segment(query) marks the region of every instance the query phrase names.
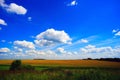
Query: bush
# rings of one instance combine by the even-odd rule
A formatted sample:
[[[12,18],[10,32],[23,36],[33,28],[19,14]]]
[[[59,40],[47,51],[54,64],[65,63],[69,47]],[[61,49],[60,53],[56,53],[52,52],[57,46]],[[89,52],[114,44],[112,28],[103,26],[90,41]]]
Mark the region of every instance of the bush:
[[[33,66],[29,65],[22,65],[21,60],[17,60],[13,61],[11,65],[9,70],[35,70],[35,68]]]
[[[10,67],[10,70],[20,70],[21,68],[21,60],[16,60],[14,61],[13,61]]]

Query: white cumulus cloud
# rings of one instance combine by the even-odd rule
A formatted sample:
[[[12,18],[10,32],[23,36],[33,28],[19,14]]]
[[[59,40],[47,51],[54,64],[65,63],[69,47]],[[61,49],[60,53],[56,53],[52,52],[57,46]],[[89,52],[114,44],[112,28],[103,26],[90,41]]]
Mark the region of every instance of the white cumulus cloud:
[[[14,4],[16,3],[10,3],[10,5],[6,4],[5,1],[6,0],[1,0],[0,2],[0,6],[7,11],[11,13],[15,13],[19,15],[25,15],[27,13],[27,9],[20,5]]]
[[[79,3],[75,0],[71,1],[71,2],[66,5],[68,6],[75,6]]]
[[[22,6],[20,6],[14,3],[11,3],[7,9],[5,9],[9,12],[14,13],[21,15],[19,14],[23,15],[26,14],[27,10]]]
[[[72,39],[71,39],[67,33],[63,31],[59,31],[54,29],[49,29],[37,35],[36,38],[38,40],[35,40],[35,43],[42,46],[46,46],[53,45],[57,43],[59,43],[70,44]]]
[[[5,53],[10,52],[10,49],[8,48],[0,48],[0,53]]]
[[[5,25],[6,27],[7,23],[2,19],[0,19],[0,23],[1,25]]]
[[[35,47],[33,43],[34,42],[31,42],[23,40],[24,41],[14,41],[14,45],[20,47],[24,48],[35,49]]]

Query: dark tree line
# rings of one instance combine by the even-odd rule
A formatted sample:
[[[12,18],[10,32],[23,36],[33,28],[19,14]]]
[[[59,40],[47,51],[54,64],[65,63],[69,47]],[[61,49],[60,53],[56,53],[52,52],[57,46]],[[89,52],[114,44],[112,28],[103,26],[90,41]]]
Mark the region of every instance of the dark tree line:
[[[120,58],[101,58],[98,60],[109,61],[120,62]]]
[[[96,59],[88,58],[83,60],[96,60],[105,61],[109,61],[120,62],[120,58],[102,58]]]

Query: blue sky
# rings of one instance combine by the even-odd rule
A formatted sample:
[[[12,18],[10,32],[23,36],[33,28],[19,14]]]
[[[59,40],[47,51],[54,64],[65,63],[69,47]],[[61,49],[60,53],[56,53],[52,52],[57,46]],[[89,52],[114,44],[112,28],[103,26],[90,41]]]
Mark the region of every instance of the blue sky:
[[[35,58],[56,59],[79,59],[91,57],[91,58],[95,58],[118,57],[120,58],[120,5],[120,1],[118,0],[102,0],[98,1],[94,0],[0,0],[0,59],[31,59]]]

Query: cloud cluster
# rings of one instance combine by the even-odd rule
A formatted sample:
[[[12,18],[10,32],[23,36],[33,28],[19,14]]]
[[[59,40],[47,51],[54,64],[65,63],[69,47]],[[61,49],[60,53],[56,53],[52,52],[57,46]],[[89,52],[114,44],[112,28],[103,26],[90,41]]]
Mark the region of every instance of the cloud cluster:
[[[82,48],[80,48],[80,53],[83,53],[80,55],[84,57],[82,58],[86,57],[87,59],[88,57],[95,58],[100,58],[103,57],[101,58],[112,57],[118,57],[120,54],[120,50],[119,52],[120,48],[120,47],[113,48],[109,46],[105,47],[97,47],[93,45],[90,45],[86,46]]]
[[[21,48],[22,48],[35,49],[35,45],[31,42],[25,40],[21,41],[17,41],[19,40],[15,41],[14,40],[14,45]]]
[[[8,48],[0,48],[0,53],[5,53],[10,52],[10,49]]]
[[[2,19],[0,19],[0,23],[1,25],[5,25],[6,27],[7,23]]]
[[[53,59],[51,58],[55,59],[58,54],[57,54],[58,52],[63,55],[63,54],[66,55],[64,54],[69,54],[68,52],[63,49],[65,48],[60,48],[60,47],[55,50],[47,49],[48,47],[45,46],[49,46],[53,45],[66,44],[70,44],[72,39],[69,36],[66,32],[53,29],[49,29],[47,30],[43,32],[42,32],[36,36],[34,42],[36,43],[34,44],[33,42],[27,41],[26,40],[20,41],[18,40],[13,42],[13,50],[10,51],[9,54],[6,55],[0,54],[0,56],[5,56],[3,57],[8,56],[8,57],[10,56],[12,58],[43,58],[47,59],[45,58],[50,59],[50,58]],[[39,45],[38,47],[36,46]],[[42,48],[44,49],[39,49]]]
[[[20,48],[16,46],[14,46],[15,51],[18,52],[23,52],[23,49]]]
[[[36,38],[35,42],[37,45],[44,46],[49,46],[59,43],[70,44],[72,39],[70,38],[68,34],[63,31],[53,30],[55,29],[49,29],[37,35]]]
[[[13,13],[15,13],[19,15],[25,15],[27,13],[27,9],[26,9],[22,6],[18,5],[14,3],[10,3],[10,5],[6,4],[5,1],[6,0],[0,0],[0,6],[8,12]]]
[[[112,52],[112,48],[110,47],[104,47],[96,48],[96,47],[92,45],[89,45],[84,48],[81,48],[81,51],[84,53],[96,53],[109,52],[107,51]]]
[[[20,41],[18,40],[13,42],[13,49],[4,48],[0,48],[0,57],[14,58],[25,59],[29,58],[34,59],[34,58],[47,59],[76,59],[93,58],[106,58],[110,57],[111,58],[120,57],[120,46],[110,47],[112,46],[97,47],[94,45],[88,45],[89,42],[91,38],[87,38],[81,39],[73,43],[72,44],[71,41],[72,40],[66,32],[53,29],[49,29],[43,32],[42,32],[36,36],[34,42],[26,41],[27,40]],[[69,44],[71,43],[71,45],[67,45],[67,48],[66,46],[65,44]],[[114,31],[114,33],[118,33],[118,31]],[[4,40],[2,40],[2,42],[7,42]],[[59,44],[63,44],[65,45],[57,45]],[[50,45],[55,45],[57,46],[52,46]],[[76,46],[76,45],[80,45],[81,46]],[[3,54],[6,53],[8,54]],[[108,40],[107,42],[109,42]],[[105,42],[106,44],[106,41]],[[37,46],[38,45],[40,46]],[[88,46],[85,46],[86,45]]]
[[[11,52],[13,51],[11,51],[8,55],[0,54],[0,56],[8,56],[8,57],[10,56],[12,58],[23,58],[21,59],[25,58],[29,58],[36,59],[34,58],[41,59],[77,59],[92,58],[111,58],[120,57],[120,47],[115,47],[113,48],[108,46],[106,47],[97,47],[93,45],[87,45],[87,46],[80,48],[80,51],[76,51],[74,52],[70,51],[66,51],[64,48],[60,47],[55,50],[49,50],[51,49],[43,50],[31,49],[25,50],[23,53],[21,50],[16,52],[16,51]],[[6,51],[5,50],[7,49],[2,50],[4,49],[1,49],[0,52],[7,52],[10,50]]]

